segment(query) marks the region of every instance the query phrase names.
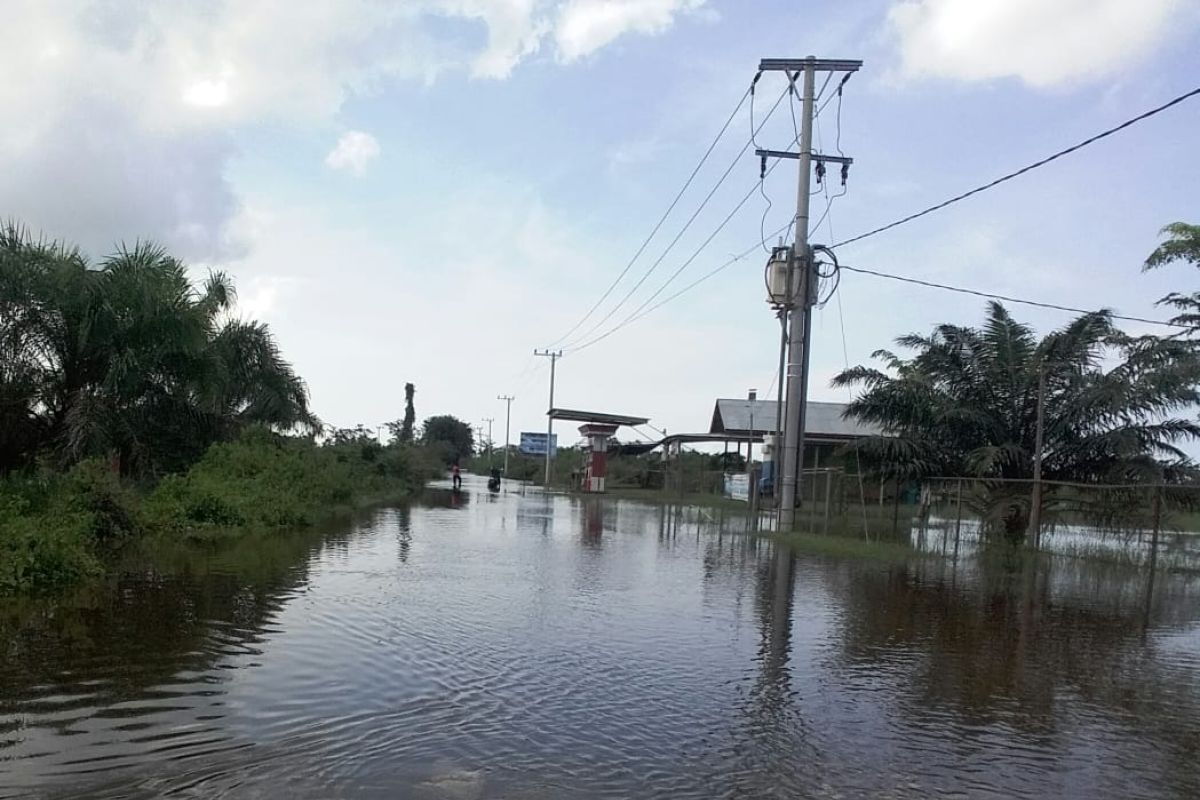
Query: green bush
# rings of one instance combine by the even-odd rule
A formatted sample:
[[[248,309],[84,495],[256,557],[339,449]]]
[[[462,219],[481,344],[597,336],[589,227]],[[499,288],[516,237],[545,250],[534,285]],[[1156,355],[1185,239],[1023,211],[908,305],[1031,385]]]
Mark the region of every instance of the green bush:
[[[101,546],[140,530],[136,497],[101,465],[85,461],[64,475],[39,475],[11,478],[0,484],[0,594],[68,585],[99,571],[98,551]]]
[[[169,530],[246,527],[275,528],[309,525],[333,509],[408,493],[420,487],[424,478],[422,458],[406,447],[364,447],[359,441],[318,446],[307,440],[284,437],[260,430],[250,430],[235,441],[212,446],[186,473],[163,480],[146,500],[146,512],[154,527]]]
[[[93,553],[90,537],[92,521],[85,511],[66,515],[40,515],[19,517],[0,524],[0,595],[21,591],[48,589],[71,584],[100,571],[99,562]]]
[[[234,441],[213,445],[186,472],[165,477],[143,497],[101,463],[83,462],[65,474],[42,473],[10,476],[0,482],[0,594],[49,588],[70,584],[100,571],[103,551],[145,530],[166,534],[194,534],[215,530],[285,528],[309,525],[340,508],[401,497],[417,490],[440,471],[433,454],[413,446],[364,447],[359,441],[320,446],[310,440],[281,436],[262,429],[249,429]]]
[[[122,483],[117,475],[98,461],[84,461],[67,473],[61,487],[61,501],[66,510],[87,515],[90,536],[99,541],[108,541],[129,536],[139,532],[142,526],[139,517],[137,496],[129,487]]]

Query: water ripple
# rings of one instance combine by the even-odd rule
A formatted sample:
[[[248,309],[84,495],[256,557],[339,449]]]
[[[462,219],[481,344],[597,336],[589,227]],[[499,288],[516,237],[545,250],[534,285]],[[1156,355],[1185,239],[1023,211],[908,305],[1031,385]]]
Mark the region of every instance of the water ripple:
[[[342,529],[268,539],[227,553],[200,552],[186,571],[139,570],[122,579],[109,597],[22,609],[0,658],[0,797],[524,798],[549,797],[1133,797],[1200,796],[1200,614],[1189,578],[1160,576],[1154,621],[1147,627],[1135,575],[1086,573],[1076,565],[1025,583],[982,562],[886,564],[792,555],[767,543],[721,530],[719,518],[632,503],[507,494],[494,498],[470,486],[462,498],[436,493],[427,504],[375,512]]]

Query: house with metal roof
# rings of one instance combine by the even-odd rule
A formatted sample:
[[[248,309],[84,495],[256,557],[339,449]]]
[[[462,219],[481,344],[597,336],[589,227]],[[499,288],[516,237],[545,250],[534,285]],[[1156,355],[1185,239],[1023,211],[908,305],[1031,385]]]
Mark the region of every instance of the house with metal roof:
[[[851,467],[840,452],[844,446],[857,440],[883,434],[882,429],[875,425],[843,417],[847,404],[840,403],[809,401],[806,407],[804,469],[838,466]],[[710,424],[710,436],[728,441],[760,440],[764,435],[775,434],[778,421],[778,402],[771,400],[717,399]]]
[[[730,438],[755,437],[775,433],[778,419],[778,403],[772,400],[718,399],[715,404],[709,433],[733,435]],[[842,403],[809,401],[806,408],[805,433],[806,443],[844,444],[861,438],[882,435],[882,430],[876,425],[843,418],[847,405]]]

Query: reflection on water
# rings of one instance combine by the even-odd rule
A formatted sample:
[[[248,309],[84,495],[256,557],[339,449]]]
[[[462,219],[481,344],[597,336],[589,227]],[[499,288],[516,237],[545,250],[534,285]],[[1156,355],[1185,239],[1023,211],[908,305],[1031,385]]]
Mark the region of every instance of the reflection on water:
[[[494,496],[470,482],[462,494],[436,490],[410,508],[379,510],[332,530],[249,539],[205,549],[180,546],[132,557],[114,584],[54,604],[27,602],[0,607],[0,796],[109,797],[674,797],[1194,797],[1200,795],[1200,581],[1162,574],[1148,592],[1145,574],[1078,560],[1059,560],[1035,569],[975,555],[889,564],[802,555],[743,534],[745,518],[709,510],[513,493]]]

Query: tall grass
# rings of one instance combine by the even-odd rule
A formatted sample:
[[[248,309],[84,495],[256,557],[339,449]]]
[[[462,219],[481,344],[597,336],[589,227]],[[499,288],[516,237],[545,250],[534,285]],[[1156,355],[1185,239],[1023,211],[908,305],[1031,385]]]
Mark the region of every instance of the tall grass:
[[[107,555],[131,537],[150,535],[194,538],[249,530],[308,526],[339,511],[366,504],[399,499],[413,493],[438,472],[435,464],[421,448],[368,446],[358,443],[319,447],[308,440],[280,436],[261,429],[250,429],[234,441],[213,445],[186,472],[166,477],[152,487],[137,489],[125,483],[99,462],[84,462],[65,474],[50,473],[13,477],[0,482],[0,594],[49,590],[76,583],[101,572]]]

